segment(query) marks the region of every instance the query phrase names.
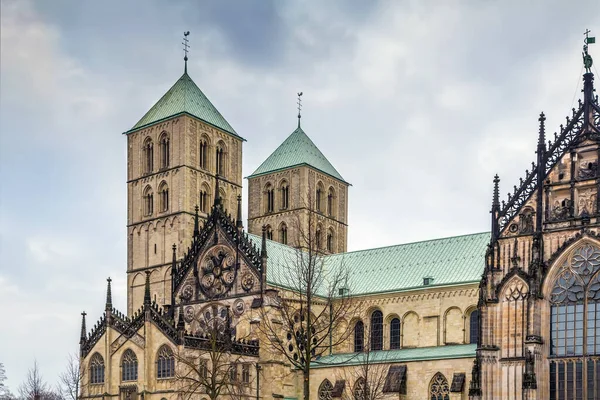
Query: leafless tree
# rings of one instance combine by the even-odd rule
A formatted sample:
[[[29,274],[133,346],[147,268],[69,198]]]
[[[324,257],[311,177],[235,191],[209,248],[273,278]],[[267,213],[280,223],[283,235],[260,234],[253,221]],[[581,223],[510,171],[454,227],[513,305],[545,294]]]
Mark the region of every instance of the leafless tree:
[[[62,400],[61,394],[51,388],[43,379],[38,367],[37,361],[34,361],[34,365],[28,371],[25,381],[20,386],[18,390],[20,399],[27,400]]]
[[[14,398],[8,387],[5,382],[7,381],[6,371],[4,367],[3,363],[0,363],[0,400],[10,400]]]
[[[67,358],[67,365],[64,371],[59,376],[60,381],[59,384],[60,392],[63,397],[68,400],[78,400],[84,381],[84,371],[80,367],[80,358],[75,354],[69,354]]]
[[[264,344],[273,349],[303,374],[303,398],[308,400],[310,395],[310,379],[311,361],[327,353],[347,339],[350,332],[344,320],[353,314],[353,303],[349,297],[349,275],[343,260],[335,265],[326,265],[323,246],[323,232],[321,226],[322,217],[309,196],[304,213],[298,215],[292,227],[296,239],[293,243],[296,247],[294,254],[287,259],[282,260],[284,269],[281,283],[285,288],[280,293],[273,307],[262,307],[260,327]]]
[[[212,400],[226,397],[232,399],[247,399],[256,397],[251,393],[252,381],[250,372],[254,363],[250,363],[253,358],[243,354],[254,345],[257,349],[258,343],[253,343],[246,339],[242,340],[234,338],[228,308],[226,318],[219,318],[218,306],[211,306],[215,309],[210,320],[206,321],[192,321],[192,327],[195,322],[202,322],[199,335],[186,337],[186,347],[176,355],[177,365],[176,377],[180,385],[179,389],[185,400],[197,397],[198,394],[204,394]]]

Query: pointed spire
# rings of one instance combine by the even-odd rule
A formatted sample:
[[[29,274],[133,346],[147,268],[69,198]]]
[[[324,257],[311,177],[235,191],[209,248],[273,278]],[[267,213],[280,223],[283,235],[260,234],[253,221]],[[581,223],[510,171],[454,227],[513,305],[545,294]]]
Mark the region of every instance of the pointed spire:
[[[239,195],[237,197],[237,210],[236,227],[239,229],[243,229],[242,214],[242,197],[243,196]]]
[[[299,92],[298,94],[297,92],[298,97],[297,101],[298,109],[298,128],[299,130],[301,126],[300,121],[301,123],[301,109],[302,107],[301,98],[303,94],[303,92]]]
[[[544,112],[541,112],[538,120],[539,122],[539,127],[538,146],[538,150],[542,148],[545,148],[545,122],[546,118]]]
[[[189,47],[187,36],[189,36],[190,32],[189,31],[185,31],[184,34],[183,42],[182,43],[184,47],[184,62],[185,64],[184,69],[184,73],[187,74],[187,70],[188,52]]]
[[[199,236],[199,208],[196,204],[195,209],[194,224],[194,228],[193,237],[195,237]],[[176,246],[174,245],[173,245],[174,247]]]
[[[262,228],[262,238],[261,253],[261,257],[266,258],[267,256],[267,252],[266,239],[267,229],[266,225],[263,225]]]
[[[494,185],[492,206],[491,213],[492,214],[491,218],[492,242],[495,242],[499,235],[499,220],[498,222],[500,212],[499,191],[499,185],[500,179],[497,173],[493,181]]]
[[[80,340],[80,344],[84,343],[86,339],[87,330],[86,327],[86,315],[87,315],[85,311],[84,311],[81,313],[82,317],[81,329]]]
[[[500,179],[497,173],[494,177],[493,181],[494,185],[493,194],[493,199],[492,208],[494,209],[498,209],[500,204],[499,201],[499,185]]]
[[[112,309],[112,302],[111,283],[112,280],[109,276],[107,279],[107,283],[106,302],[106,310],[109,311]]]
[[[144,305],[150,305],[151,303],[150,284],[150,277],[151,271],[146,271],[145,291],[144,298]]]

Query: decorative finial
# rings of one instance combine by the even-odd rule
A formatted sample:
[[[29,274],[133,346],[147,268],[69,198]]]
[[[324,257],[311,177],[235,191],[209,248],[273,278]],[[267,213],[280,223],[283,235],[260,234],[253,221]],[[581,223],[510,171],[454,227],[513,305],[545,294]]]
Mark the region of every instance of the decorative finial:
[[[112,280],[109,276],[107,279],[107,285],[106,304],[106,310],[111,310],[112,308],[112,302],[111,283]]]
[[[298,99],[297,97],[298,115],[298,128],[300,128],[301,112],[302,107],[301,98],[303,94],[303,92],[299,92],[298,94],[297,92]]]
[[[584,32],[585,37],[584,42],[583,51],[582,56],[583,54],[583,60],[584,66],[586,70],[586,74],[591,72],[591,68],[593,64],[593,60],[591,56],[589,55],[588,50],[588,45],[590,44],[594,44],[595,42],[595,37],[590,37],[588,34],[592,32],[588,29]]]
[[[541,112],[538,120],[540,124],[539,125],[538,149],[543,148],[545,145],[545,122],[546,118],[544,112]]]
[[[499,207],[499,185],[500,179],[498,175],[499,174],[495,174],[493,182],[494,183],[493,198],[493,202],[492,206],[496,208]]]
[[[195,208],[194,225],[194,229],[193,236],[195,237],[199,236],[199,216],[198,211],[199,213],[199,208],[196,204]]]
[[[242,197],[243,196],[239,195],[237,197],[237,213],[236,226],[238,229],[242,229],[243,228],[242,215]]]
[[[86,315],[87,315],[85,311],[84,310],[81,314],[82,316],[81,331],[80,340],[80,344],[82,344],[86,339],[86,332],[87,334],[86,325]]]
[[[146,271],[145,293],[144,298],[144,305],[148,305],[148,307],[151,303],[150,284],[150,277],[151,271]]]
[[[183,42],[181,43],[183,44],[185,68],[184,70],[186,74],[187,72],[187,66],[189,46],[187,36],[189,36],[190,32],[189,31],[185,31],[187,32],[184,32]]]

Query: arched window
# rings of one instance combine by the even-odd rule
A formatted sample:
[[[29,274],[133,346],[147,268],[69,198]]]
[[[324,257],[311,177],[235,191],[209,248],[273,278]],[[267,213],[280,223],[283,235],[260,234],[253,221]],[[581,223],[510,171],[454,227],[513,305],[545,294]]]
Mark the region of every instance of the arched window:
[[[355,400],[365,400],[370,398],[368,393],[368,389],[364,378],[360,376],[355,383],[353,390],[353,395]]]
[[[273,212],[275,207],[274,204],[275,196],[274,198],[275,192],[273,187],[269,182],[265,187],[265,212],[269,213]]]
[[[378,350],[382,350],[383,346],[383,315],[381,311],[375,310],[371,315],[370,338],[370,348],[374,351]]]
[[[448,382],[444,375],[438,372],[434,376],[431,381],[430,385],[429,394],[430,394],[429,398],[432,400],[448,400],[450,399]]]
[[[552,357],[550,364],[550,399],[563,398],[560,393],[565,387],[574,388],[580,398],[594,398],[594,393],[600,394],[600,361],[590,358],[600,354],[600,248],[590,244],[585,244],[576,249],[569,255],[559,271],[555,279],[550,293],[551,315],[550,326],[551,330],[550,353]],[[587,376],[587,385],[583,385]]]
[[[143,150],[143,169],[144,173],[148,174],[153,172],[153,144],[152,139],[148,138],[144,141]]]
[[[143,212],[145,216],[151,216],[153,213],[153,192],[151,187],[149,186],[148,185],[144,191],[143,200]]]
[[[474,310],[470,315],[469,322],[469,343],[473,344],[477,344],[478,340],[479,326],[479,312],[478,310]]]
[[[357,321],[355,325],[354,332],[354,352],[362,352],[364,349],[364,325],[362,321]]]
[[[92,357],[90,361],[90,384],[100,384],[104,383],[105,375],[105,366],[104,361],[102,357],[99,353],[95,353]]]
[[[175,376],[175,358],[173,352],[168,346],[164,345],[159,349],[157,360],[157,378],[170,378]]]
[[[322,227],[318,226],[315,232],[315,248],[317,249],[321,249],[322,247],[322,233],[321,228]]]
[[[129,349],[124,352],[122,359],[121,367],[122,373],[122,381],[128,381],[137,380],[138,376],[138,362],[137,358],[135,354],[132,350]]]
[[[273,231],[270,225],[267,225],[266,228],[266,238],[270,240],[273,240]]]
[[[200,192],[199,197],[199,210],[204,213],[207,213],[208,209],[208,192],[207,188],[203,188]]]
[[[322,212],[323,202],[323,193],[324,191],[323,186],[321,182],[319,182],[317,186],[316,194],[315,199],[315,208],[317,212]]]
[[[169,158],[170,154],[169,149],[169,138],[167,134],[165,133],[164,132],[160,139],[160,153],[161,157],[160,159],[161,165],[161,169],[166,169],[169,165]]]
[[[225,176],[225,155],[224,144],[221,142],[217,145],[216,150],[216,171],[217,175],[221,176]]]
[[[333,252],[334,250],[334,234],[332,229],[329,229],[327,235],[326,243],[327,251],[329,252]]]
[[[281,223],[279,231],[280,241],[282,243],[287,245],[288,239],[287,235],[288,233],[287,225],[285,223]]]
[[[281,202],[280,209],[284,210],[289,208],[289,187],[288,183],[285,181],[281,183],[280,188],[281,198]]]
[[[335,197],[334,190],[331,186],[328,191],[327,200],[327,215],[330,216],[334,216],[334,199]]]
[[[160,187],[159,191],[160,201],[160,211],[163,212],[167,211],[169,208],[169,192],[167,184],[163,182]]]
[[[318,391],[318,399],[321,400],[331,400],[332,398],[333,386],[331,382],[327,379],[325,379],[320,385]]]
[[[391,350],[400,348],[400,320],[399,318],[395,318],[390,321],[390,348]]]
[[[200,143],[199,164],[200,168],[205,169],[207,169],[208,161],[208,141],[205,139],[201,139]]]

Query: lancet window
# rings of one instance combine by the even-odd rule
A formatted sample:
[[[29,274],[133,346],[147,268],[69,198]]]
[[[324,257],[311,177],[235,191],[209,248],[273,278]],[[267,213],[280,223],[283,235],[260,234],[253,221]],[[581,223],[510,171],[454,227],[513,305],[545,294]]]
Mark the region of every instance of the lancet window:
[[[175,358],[173,352],[167,345],[161,347],[158,353],[157,362],[157,378],[170,378],[175,376]]]
[[[431,381],[430,385],[429,394],[429,398],[432,400],[450,400],[450,393],[448,381],[444,375],[438,372],[434,376]]]
[[[138,362],[137,358],[135,354],[132,350],[129,349],[124,352],[122,359],[121,367],[122,371],[122,381],[128,381],[137,380],[138,376]]]
[[[267,184],[265,188],[265,210],[268,214],[269,213],[273,212],[275,207],[274,205],[275,195],[275,191],[272,185],[271,184]]]
[[[147,138],[144,143],[143,148],[143,169],[144,173],[148,174],[153,172],[153,143],[151,139]]]
[[[168,187],[166,183],[163,183],[160,188],[159,190],[160,200],[160,211],[163,212],[167,211],[169,208],[169,191]]]
[[[207,140],[203,139],[200,143],[199,164],[200,168],[205,169],[207,169],[208,161],[208,144]]]
[[[550,399],[582,398],[588,399],[600,394],[600,359],[596,356],[600,355],[600,248],[590,244],[585,244],[573,251],[562,266],[555,280],[550,293],[551,313],[550,328],[551,332],[550,353]]]
[[[282,223],[279,230],[280,242],[284,244],[287,244],[288,240],[288,229],[286,224],[284,223]]]
[[[327,198],[327,215],[330,216],[334,216],[334,192],[333,188],[329,188]]]
[[[216,174],[220,176],[225,176],[225,155],[224,148],[225,147],[220,144],[218,144],[216,150]]]
[[[169,149],[170,145],[169,143],[169,139],[168,135],[165,133],[161,136],[160,141],[160,155],[161,169],[167,168],[169,165],[170,160],[169,158],[170,154]]]
[[[153,193],[152,188],[148,186],[145,190],[143,198],[144,202],[143,209],[144,216],[151,216],[153,213]]]
[[[325,379],[321,384],[319,387],[318,392],[318,399],[321,400],[330,400],[334,397],[332,397],[333,391],[333,386],[331,382],[327,379]]]
[[[95,353],[92,357],[90,361],[90,384],[100,384],[104,383],[105,375],[105,366],[104,361],[102,357],[99,353]]]
[[[289,208],[289,187],[288,183],[284,181],[281,185],[280,188],[281,198],[281,202],[280,209],[284,210]]]

